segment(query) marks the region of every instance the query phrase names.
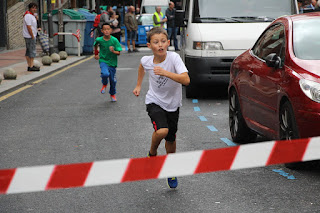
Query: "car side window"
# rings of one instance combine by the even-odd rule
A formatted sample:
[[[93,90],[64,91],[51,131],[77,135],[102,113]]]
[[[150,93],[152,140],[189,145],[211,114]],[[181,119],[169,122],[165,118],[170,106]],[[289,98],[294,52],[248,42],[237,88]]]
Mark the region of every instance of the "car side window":
[[[283,63],[285,56],[285,39],[284,26],[282,25],[275,25],[270,28],[262,35],[253,48],[253,54],[260,58],[264,60],[268,55],[272,53],[276,53],[281,58]]]

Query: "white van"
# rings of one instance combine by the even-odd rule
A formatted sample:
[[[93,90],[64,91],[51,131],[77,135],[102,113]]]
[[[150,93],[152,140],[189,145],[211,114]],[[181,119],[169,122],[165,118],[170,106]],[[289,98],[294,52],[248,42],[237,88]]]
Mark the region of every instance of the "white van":
[[[160,6],[161,8],[161,12],[164,13],[169,6],[169,4],[170,0],[142,0],[140,11],[140,14],[145,14],[143,13],[152,14],[155,12],[155,8],[156,6]]]
[[[199,85],[218,84],[222,82],[229,82],[229,72],[232,61],[239,55],[252,46],[266,27],[275,19],[281,16],[294,14],[298,13],[297,0],[183,0],[182,7],[182,11],[177,11],[176,16],[178,26],[183,27],[181,33],[181,56],[185,63],[188,69],[191,80],[191,84],[186,89],[186,95],[188,99],[196,96]]]

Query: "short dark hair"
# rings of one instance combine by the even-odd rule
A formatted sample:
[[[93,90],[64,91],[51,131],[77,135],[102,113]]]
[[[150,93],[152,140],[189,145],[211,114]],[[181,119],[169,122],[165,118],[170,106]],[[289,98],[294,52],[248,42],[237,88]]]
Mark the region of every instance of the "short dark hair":
[[[106,25],[111,27],[110,23],[103,23],[101,27],[102,30],[104,28],[102,27]]]
[[[167,38],[168,40],[168,35],[166,30],[164,28],[160,27],[153,27],[147,34],[147,42],[150,43],[151,39],[152,36],[156,34],[164,34]]]
[[[38,8],[38,5],[35,3],[33,2],[29,4],[28,7],[30,9],[34,7]]]

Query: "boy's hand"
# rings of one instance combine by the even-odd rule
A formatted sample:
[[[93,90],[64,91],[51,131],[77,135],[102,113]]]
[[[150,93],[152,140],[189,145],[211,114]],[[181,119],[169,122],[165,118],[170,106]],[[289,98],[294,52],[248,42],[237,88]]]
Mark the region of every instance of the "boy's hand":
[[[112,53],[114,51],[114,47],[112,46],[110,46],[109,49]]]
[[[98,60],[99,59],[99,55],[95,55],[95,59]]]
[[[154,69],[154,74],[156,75],[165,76],[165,73],[168,72],[159,66],[155,66]]]
[[[141,87],[137,86],[133,91],[133,94],[138,97],[140,95]]]

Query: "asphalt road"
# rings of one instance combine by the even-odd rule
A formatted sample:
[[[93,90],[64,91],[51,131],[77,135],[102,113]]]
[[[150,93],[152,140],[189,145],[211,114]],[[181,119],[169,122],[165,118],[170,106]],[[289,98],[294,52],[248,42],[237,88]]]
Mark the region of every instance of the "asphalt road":
[[[153,128],[145,110],[144,97],[147,91],[147,77],[144,81],[141,96],[137,98],[132,94],[137,78],[137,70],[140,58],[151,52],[142,52],[134,54],[123,53],[119,58],[117,93],[118,102],[111,103],[108,94],[100,94],[100,82],[98,62],[93,59],[39,83],[5,100],[0,103],[0,169],[53,164],[64,164],[114,159],[145,157],[148,151]],[[0,212],[151,212],[320,212],[320,172],[314,170],[298,171],[290,170],[281,165],[269,167],[220,172],[183,177],[179,177],[179,187],[175,190],[168,189],[165,179],[134,182],[112,185],[82,188],[56,190],[41,192],[6,195],[0,195]],[[177,134],[177,151],[181,152],[226,147],[232,144],[228,127],[228,100],[225,86],[200,90],[198,99],[183,99],[183,106],[180,112],[179,130]],[[164,144],[160,144],[159,155],[165,154]]]

